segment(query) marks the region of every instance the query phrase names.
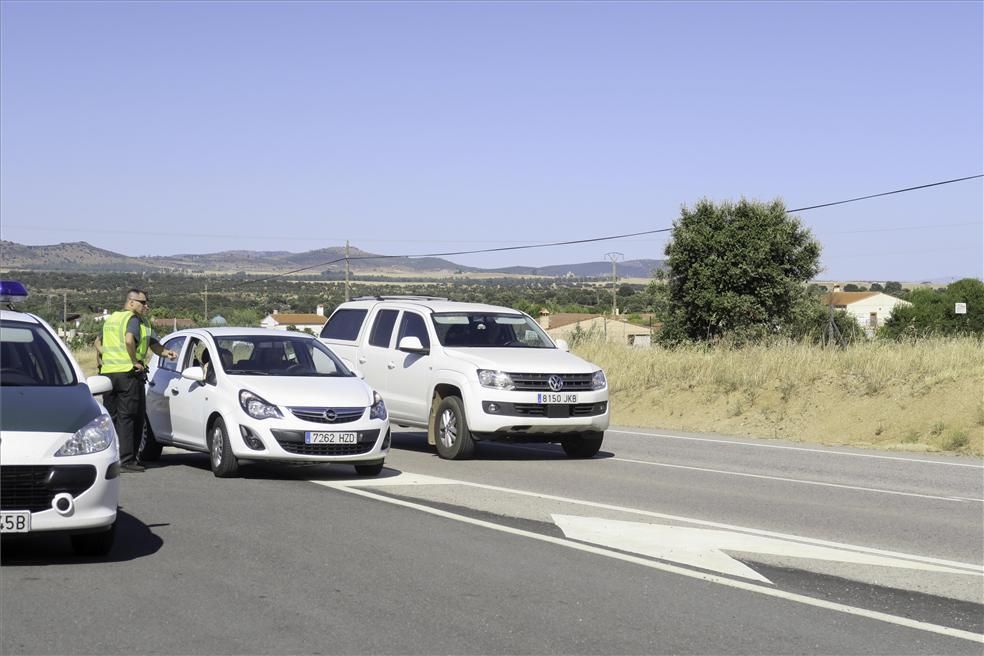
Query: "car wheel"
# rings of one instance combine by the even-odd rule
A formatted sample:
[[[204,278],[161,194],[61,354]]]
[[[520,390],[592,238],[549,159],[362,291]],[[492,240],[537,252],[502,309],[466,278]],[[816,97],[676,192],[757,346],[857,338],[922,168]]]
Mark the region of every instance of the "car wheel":
[[[376,476],[380,474],[383,468],[383,463],[377,463],[375,464],[358,464],[354,465],[356,471],[359,476]]]
[[[95,533],[76,534],[70,536],[71,545],[75,554],[81,556],[104,556],[109,553],[114,543],[116,526],[115,520],[109,530]]]
[[[142,462],[158,462],[164,446],[156,440],[148,419],[145,417],[143,436],[138,451],[138,460]]]
[[[587,432],[580,436],[568,439],[562,442],[562,446],[568,457],[582,459],[590,458],[597,454],[602,444],[604,432]]]
[[[216,418],[209,432],[208,441],[211,469],[215,477],[232,477],[238,470],[238,461],[232,451],[224,422],[221,418]]]
[[[473,456],[475,448],[475,444],[468,429],[462,402],[460,398],[455,396],[448,396],[441,400],[434,417],[434,424],[433,428],[438,455],[444,459],[467,459]]]

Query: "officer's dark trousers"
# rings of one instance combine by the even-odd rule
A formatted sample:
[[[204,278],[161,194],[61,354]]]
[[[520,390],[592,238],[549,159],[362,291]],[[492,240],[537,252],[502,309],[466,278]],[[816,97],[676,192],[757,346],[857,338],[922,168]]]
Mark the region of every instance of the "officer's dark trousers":
[[[103,394],[103,404],[111,417],[119,438],[120,448],[120,461],[123,463],[136,461],[143,433],[145,413],[145,399],[144,376],[133,371],[122,373],[107,373],[113,384],[113,391]]]

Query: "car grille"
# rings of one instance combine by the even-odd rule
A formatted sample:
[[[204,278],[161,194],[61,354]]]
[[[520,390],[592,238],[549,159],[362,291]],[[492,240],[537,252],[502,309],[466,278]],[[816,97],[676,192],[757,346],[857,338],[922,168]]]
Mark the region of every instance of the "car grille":
[[[364,454],[372,450],[379,436],[379,429],[373,430],[357,431],[359,435],[359,440],[357,444],[332,445],[328,444],[306,444],[304,431],[273,430],[272,434],[282,448],[289,453],[301,455],[320,456],[343,456]]]
[[[516,416],[547,417],[554,418],[593,416],[604,414],[607,405],[606,401],[601,403],[571,404],[507,404],[501,403],[497,404],[502,408],[497,414]]]
[[[548,381],[554,374],[530,373],[508,373],[517,391],[558,391],[560,390],[551,390]],[[587,374],[557,374],[563,381],[562,391],[587,391],[592,390],[593,373]]]
[[[64,465],[54,466],[10,465],[0,467],[0,510],[26,510],[37,512],[50,509],[54,495],[61,493],[67,493],[77,497],[93,485],[96,479],[97,471],[94,465]]]
[[[352,422],[361,418],[365,412],[365,407],[291,407],[290,410],[295,417],[307,421],[316,423],[337,424]],[[324,416],[326,412],[334,415],[334,419],[329,419]]]

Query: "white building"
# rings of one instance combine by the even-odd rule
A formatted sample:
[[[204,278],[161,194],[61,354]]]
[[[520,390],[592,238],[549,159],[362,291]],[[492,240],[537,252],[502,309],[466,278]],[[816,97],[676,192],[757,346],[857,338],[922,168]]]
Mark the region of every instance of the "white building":
[[[894,308],[900,305],[912,305],[908,302],[881,292],[849,292],[839,291],[835,286],[835,291],[821,296],[822,305],[828,306],[832,305],[834,309],[846,311],[849,315],[853,316],[869,336],[874,334],[891,314]]]
[[[318,305],[314,314],[306,313],[280,313],[276,310],[266,317],[260,322],[260,326],[264,328],[283,330],[287,330],[290,325],[300,331],[309,330],[317,335],[320,333],[327,319],[324,314],[324,305]]]

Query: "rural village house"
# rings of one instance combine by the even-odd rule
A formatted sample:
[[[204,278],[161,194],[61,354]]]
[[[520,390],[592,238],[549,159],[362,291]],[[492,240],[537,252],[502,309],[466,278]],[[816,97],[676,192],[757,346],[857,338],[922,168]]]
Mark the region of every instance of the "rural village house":
[[[317,335],[320,333],[327,319],[324,314],[324,305],[318,305],[314,314],[306,313],[280,313],[276,310],[266,317],[260,322],[260,326],[264,328],[283,330],[287,330],[289,326],[294,326],[299,332],[308,329]]]
[[[613,318],[605,315],[585,313],[561,313],[553,315],[545,309],[540,312],[538,323],[552,339],[564,339],[570,343],[572,334],[580,328],[581,332],[604,337],[607,341],[640,347],[651,345],[651,329],[629,323],[620,317]]]
[[[910,305],[909,301],[905,301],[881,292],[849,292],[839,291],[839,287],[835,287],[833,292],[821,296],[822,305],[831,306],[836,310],[843,310],[856,319],[859,324],[869,336],[873,335],[885,322],[897,305]]]

